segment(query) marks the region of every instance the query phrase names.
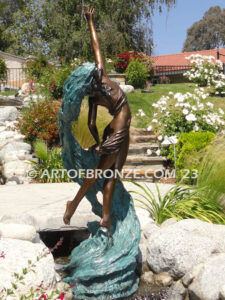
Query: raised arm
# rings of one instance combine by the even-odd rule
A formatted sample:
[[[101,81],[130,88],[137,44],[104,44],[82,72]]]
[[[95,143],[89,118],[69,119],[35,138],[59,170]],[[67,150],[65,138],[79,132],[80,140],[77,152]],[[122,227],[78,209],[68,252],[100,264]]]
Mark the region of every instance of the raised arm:
[[[86,19],[87,19],[90,31],[92,46],[94,53],[96,63],[98,68],[103,69],[103,75],[107,76],[106,72],[104,60],[101,52],[99,40],[94,26],[93,19],[93,15],[94,9],[92,8],[88,8],[85,13]]]

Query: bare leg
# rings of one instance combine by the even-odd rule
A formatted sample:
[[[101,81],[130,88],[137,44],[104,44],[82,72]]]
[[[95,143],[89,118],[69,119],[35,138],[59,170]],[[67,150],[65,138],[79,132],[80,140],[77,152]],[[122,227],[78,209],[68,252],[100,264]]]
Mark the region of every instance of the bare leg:
[[[103,191],[103,214],[102,218],[100,222],[100,226],[105,227],[109,230],[108,231],[109,235],[111,235],[110,224],[111,226],[111,204],[115,187],[116,182],[116,178],[110,178],[105,180]]]
[[[110,236],[111,234],[110,226],[111,224],[111,219],[110,221],[111,213],[111,205],[115,187],[116,182],[117,178],[111,178],[105,180],[103,191],[103,216],[101,221],[100,222],[100,226],[106,227],[108,230]],[[129,147],[129,136],[127,136],[122,145],[121,149],[117,155],[115,162],[114,168],[111,169],[113,170],[117,169],[117,170],[121,171],[126,159]]]
[[[72,216],[76,210],[80,202],[92,186],[94,185],[98,178],[94,178],[96,177],[94,175],[93,178],[86,178],[83,183],[75,197],[72,201],[68,201],[67,204],[65,213],[63,219],[65,224],[70,224],[70,220]],[[111,167],[114,163],[116,158],[116,154],[113,154],[109,155],[102,155],[100,158],[99,162],[95,168],[93,169],[95,170],[100,168],[103,172]]]

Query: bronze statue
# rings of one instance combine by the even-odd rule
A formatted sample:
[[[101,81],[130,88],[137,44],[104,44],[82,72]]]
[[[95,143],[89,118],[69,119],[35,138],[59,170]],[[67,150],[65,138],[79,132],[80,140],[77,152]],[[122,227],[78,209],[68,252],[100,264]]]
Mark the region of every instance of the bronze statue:
[[[104,171],[109,169],[113,171],[117,170],[121,171],[127,156],[129,145],[129,130],[131,119],[131,112],[125,95],[121,88],[107,76],[103,57],[100,48],[99,42],[93,21],[94,8],[88,8],[85,13],[86,18],[89,26],[91,37],[92,47],[94,51],[94,55],[97,68],[94,76],[92,92],[89,97],[89,107],[88,124],[90,131],[96,142],[91,148],[94,152],[99,145],[99,151],[100,157],[95,169]],[[104,180],[103,197],[103,214],[99,225],[107,228],[109,235],[111,235],[110,226],[111,203],[117,178],[113,177]],[[67,202],[66,210],[63,219],[65,224],[70,224],[70,220],[77,208],[81,200],[95,183],[98,178],[95,177],[91,178],[85,178],[81,187],[73,200]],[[109,113],[113,116],[113,120],[107,126],[104,131],[103,137],[103,141],[100,146],[100,142],[98,132],[96,125],[97,108],[98,104],[109,109]]]

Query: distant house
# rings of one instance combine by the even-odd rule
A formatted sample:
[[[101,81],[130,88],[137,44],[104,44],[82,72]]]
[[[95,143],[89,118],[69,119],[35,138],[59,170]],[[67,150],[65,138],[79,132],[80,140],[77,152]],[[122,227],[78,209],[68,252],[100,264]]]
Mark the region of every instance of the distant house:
[[[20,88],[22,84],[26,81],[26,77],[24,71],[24,70],[26,63],[30,58],[30,57],[25,58],[8,53],[0,51],[0,58],[1,58],[5,61],[8,71],[7,77],[7,81],[4,86],[4,88],[9,89],[16,89]]]
[[[188,60],[185,58],[193,54],[199,54],[205,56],[214,56],[216,60],[217,59],[219,58],[225,66],[225,49],[214,49],[212,50],[207,50],[191,52],[187,52],[176,54],[163,55],[157,56],[153,56],[151,57],[154,62],[155,78],[157,79],[161,76],[165,76],[169,77],[171,83],[179,82],[183,82],[186,80],[183,75],[184,72],[189,69]]]

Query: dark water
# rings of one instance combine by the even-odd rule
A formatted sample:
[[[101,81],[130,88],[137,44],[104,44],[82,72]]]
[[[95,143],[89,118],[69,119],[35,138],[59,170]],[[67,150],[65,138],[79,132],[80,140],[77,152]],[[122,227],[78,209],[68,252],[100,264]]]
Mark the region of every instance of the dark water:
[[[167,300],[168,298],[168,289],[164,288],[161,288],[157,286],[152,286],[148,285],[141,281],[140,282],[139,287],[137,292],[133,295],[129,297],[121,299],[122,300]],[[59,267],[61,267],[66,264],[69,263],[69,257],[60,257],[55,259],[55,262],[59,268],[60,269],[57,271],[62,278],[64,275],[61,268]]]

